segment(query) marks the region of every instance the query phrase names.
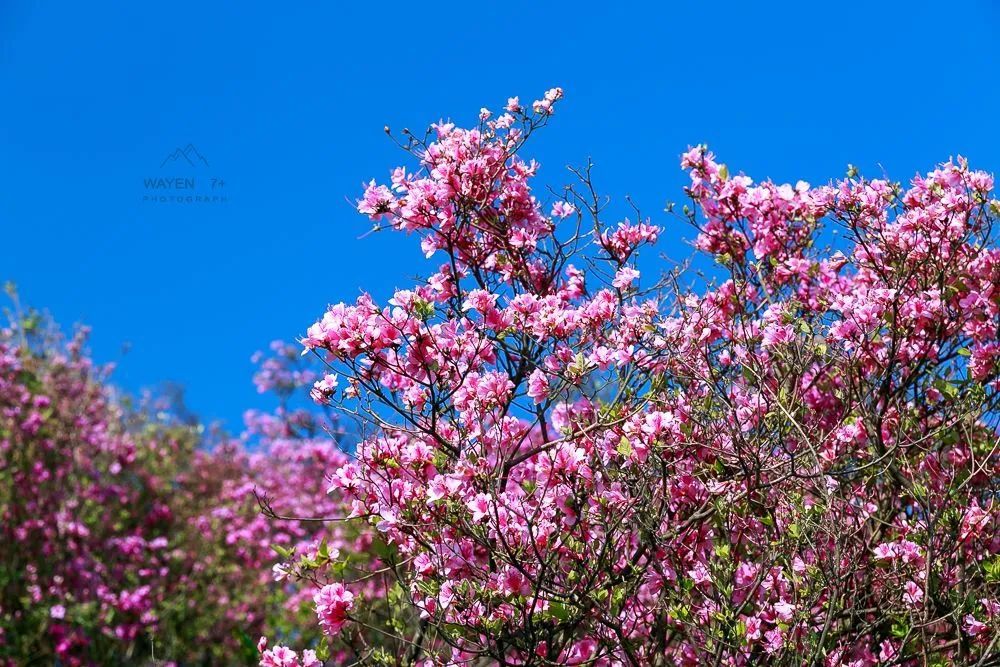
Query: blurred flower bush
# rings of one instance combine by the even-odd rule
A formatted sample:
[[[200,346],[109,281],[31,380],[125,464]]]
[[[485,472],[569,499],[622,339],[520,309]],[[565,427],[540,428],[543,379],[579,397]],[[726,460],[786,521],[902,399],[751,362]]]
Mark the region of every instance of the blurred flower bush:
[[[284,554],[333,553],[354,548],[357,535],[348,528],[317,533],[321,525],[314,521],[280,520],[263,515],[261,503],[285,515],[337,510],[332,498],[317,505],[316,498],[325,498],[325,474],[347,462],[318,417],[284,406],[302,380],[285,378],[260,385],[279,394],[281,405],[273,414],[248,413],[246,431],[240,438],[203,434],[201,427],[180,421],[158,398],[133,404],[110,388],[108,368],[97,367],[85,353],[86,329],[66,342],[42,316],[16,314],[0,338],[0,664],[145,664],[152,659],[185,664],[230,664],[256,662],[258,637],[266,632],[316,644],[320,634],[306,619],[313,615],[311,594],[290,579],[272,572],[277,550]],[[263,359],[258,377],[267,376],[280,362]]]

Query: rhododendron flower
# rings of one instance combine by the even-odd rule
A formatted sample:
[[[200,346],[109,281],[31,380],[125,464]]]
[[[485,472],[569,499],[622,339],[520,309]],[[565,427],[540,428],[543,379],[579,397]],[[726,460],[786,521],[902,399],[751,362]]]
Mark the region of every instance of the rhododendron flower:
[[[397,207],[396,199],[390,190],[386,187],[382,185],[377,185],[373,179],[366,189],[363,197],[358,203],[358,211],[369,216],[373,220],[377,221],[394,213]]]
[[[535,403],[541,403],[548,397],[549,389],[549,383],[545,372],[540,369],[535,369],[529,377],[528,389],[527,392],[528,396],[534,399]]]
[[[904,585],[903,600],[908,604],[915,607],[920,606],[924,596],[922,587],[917,583],[913,581],[909,581]]]
[[[338,380],[336,374],[326,374],[322,379],[317,381],[313,386],[310,395],[317,404],[328,404],[337,388],[338,384]]]
[[[558,201],[553,204],[550,214],[551,216],[559,218],[566,218],[572,215],[576,212],[576,207],[571,203],[564,201]]]
[[[639,278],[640,272],[630,267],[625,266],[618,270],[612,283],[614,287],[623,290],[629,288],[634,281]]]
[[[261,667],[307,667],[305,662],[299,662],[297,653],[289,648],[282,646],[275,646],[274,648],[263,650],[260,662]],[[317,665],[314,654],[309,665]]]
[[[968,613],[963,619],[963,628],[968,635],[974,637],[986,631],[988,628],[985,624],[976,619],[974,615]]]
[[[775,613],[780,620],[787,622],[791,621],[794,615],[796,609],[795,605],[785,602],[776,602],[774,606]]]
[[[472,520],[477,522],[489,515],[489,510],[490,498],[485,494],[481,493],[467,503],[469,509],[472,513]]]
[[[555,102],[562,98],[563,92],[561,88],[553,88],[546,92],[544,98],[533,103],[533,109],[536,113],[545,114],[549,114],[553,113],[554,105]]]
[[[339,582],[322,587],[314,597],[316,612],[321,626],[328,635],[337,635],[346,622],[348,613],[354,608],[354,595]]]
[[[773,654],[781,650],[784,644],[784,634],[780,629],[775,628],[765,632],[764,639],[764,649],[766,653]]]

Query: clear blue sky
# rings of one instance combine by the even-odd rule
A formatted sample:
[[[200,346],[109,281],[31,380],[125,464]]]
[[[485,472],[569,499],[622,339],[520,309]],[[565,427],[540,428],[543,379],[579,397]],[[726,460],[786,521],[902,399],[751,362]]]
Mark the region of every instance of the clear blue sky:
[[[564,183],[563,165],[595,158],[598,183],[608,195],[632,195],[655,220],[665,200],[681,198],[677,157],[688,144],[707,142],[732,169],[760,178],[822,182],[842,174],[848,162],[902,179],[960,152],[981,168],[1000,172],[1000,70],[997,57],[1000,15],[996,2],[860,2],[468,3],[216,3],[194,2],[46,3],[0,0],[0,279],[17,281],[25,301],[50,310],[61,323],[90,323],[96,358],[119,363],[118,382],[131,391],[169,379],[186,385],[191,409],[237,428],[243,408],[262,405],[250,381],[250,354],[273,339],[297,337],[331,302],[354,298],[363,287],[382,297],[428,268],[414,240],[390,234],[358,239],[368,226],[350,207],[364,179],[385,177],[402,156],[383,136],[382,126],[418,128],[444,116],[471,123],[481,105],[498,109],[510,94],[530,101],[557,84],[568,96],[534,148],[547,183]],[[224,180],[225,204],[143,204],[144,178],[186,175],[203,191],[212,177]],[[169,153],[193,143],[209,165],[161,164]],[[687,229],[670,227],[661,247],[682,258]]]

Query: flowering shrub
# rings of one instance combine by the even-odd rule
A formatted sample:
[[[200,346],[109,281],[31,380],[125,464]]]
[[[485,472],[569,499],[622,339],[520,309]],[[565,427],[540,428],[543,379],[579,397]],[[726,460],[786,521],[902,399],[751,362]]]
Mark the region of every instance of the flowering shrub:
[[[167,592],[163,583],[172,566],[171,546],[166,538],[175,516],[155,490],[155,481],[143,466],[149,459],[137,436],[120,429],[124,414],[110,402],[100,382],[101,374],[81,352],[82,331],[62,350],[42,342],[39,348],[30,347],[27,336],[36,332],[31,320],[19,329],[5,329],[0,340],[0,506],[3,515],[0,566],[0,654],[14,665],[32,658],[56,658],[69,664],[89,662],[100,656],[113,661],[127,659],[133,646],[158,622],[159,608]],[[184,433],[164,433],[149,444],[167,456],[189,446]]]
[[[385,593],[358,590],[359,581],[333,562],[307,563],[296,572],[322,585],[315,597],[316,624],[355,661],[386,664],[818,664],[835,665],[989,663],[1000,661],[997,412],[1000,317],[1000,251],[990,237],[1000,204],[991,198],[992,178],[958,158],[903,186],[856,173],[829,185],[759,183],[731,172],[702,146],[683,155],[691,204],[675,216],[696,228],[696,248],[716,263],[708,278],[683,288],[677,274],[650,278],[636,260],[665,230],[644,219],[609,224],[587,169],[551,203],[532,194],[538,164],[521,157],[523,145],[553,114],[563,93],[555,88],[526,110],[515,97],[497,117],[485,108],[471,130],[438,122],[423,140],[407,132],[401,142],[417,163],[393,170],[389,184],[369,183],[357,207],[381,228],[415,233],[436,267],[428,279],[380,304],[368,295],[330,307],[302,340],[331,370],[314,385],[313,397],[364,420],[355,457],[334,471],[329,493],[350,503],[350,514],[328,514],[373,526],[382,545],[381,562],[395,583]],[[263,665],[317,665],[315,655],[261,644]],[[840,231],[833,249],[824,242],[829,227]],[[381,635],[384,648],[375,651],[363,639]]]
[[[311,595],[286,581],[273,583],[274,550],[316,550],[317,522],[273,521],[262,516],[254,491],[261,499],[281,488],[281,500],[275,508],[293,514],[312,508],[325,489],[324,475],[347,461],[325,434],[316,440],[316,422],[281,409],[274,415],[250,414],[246,436],[205,450],[200,430],[146,409],[132,409],[114,396],[106,383],[108,369],[95,367],[83,352],[84,330],[64,345],[38,317],[29,314],[0,332],[0,650],[0,664],[146,664],[150,658],[219,664],[257,661],[256,638],[263,632],[283,636],[294,626],[296,639],[317,643],[321,630],[311,632],[302,614],[313,615]],[[326,542],[345,549],[347,541],[327,531]],[[337,509],[331,501],[318,507],[326,512]],[[279,395],[287,401],[290,389],[282,385]]]

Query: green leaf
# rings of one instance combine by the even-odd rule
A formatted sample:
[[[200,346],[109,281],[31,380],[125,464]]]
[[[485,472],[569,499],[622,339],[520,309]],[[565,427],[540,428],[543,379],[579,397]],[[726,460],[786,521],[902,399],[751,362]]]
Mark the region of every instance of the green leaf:
[[[317,658],[322,661],[328,660],[330,655],[328,638],[325,636],[323,636],[316,649]]]
[[[293,550],[274,544],[271,544],[270,546],[272,550],[276,552],[281,558],[286,560],[290,558]]]
[[[565,621],[570,618],[570,611],[563,603],[553,602],[549,606],[548,611],[552,616],[561,621]]]
[[[617,452],[626,458],[630,457],[633,452],[633,449],[629,440],[626,436],[622,436],[619,443],[617,447]]]

